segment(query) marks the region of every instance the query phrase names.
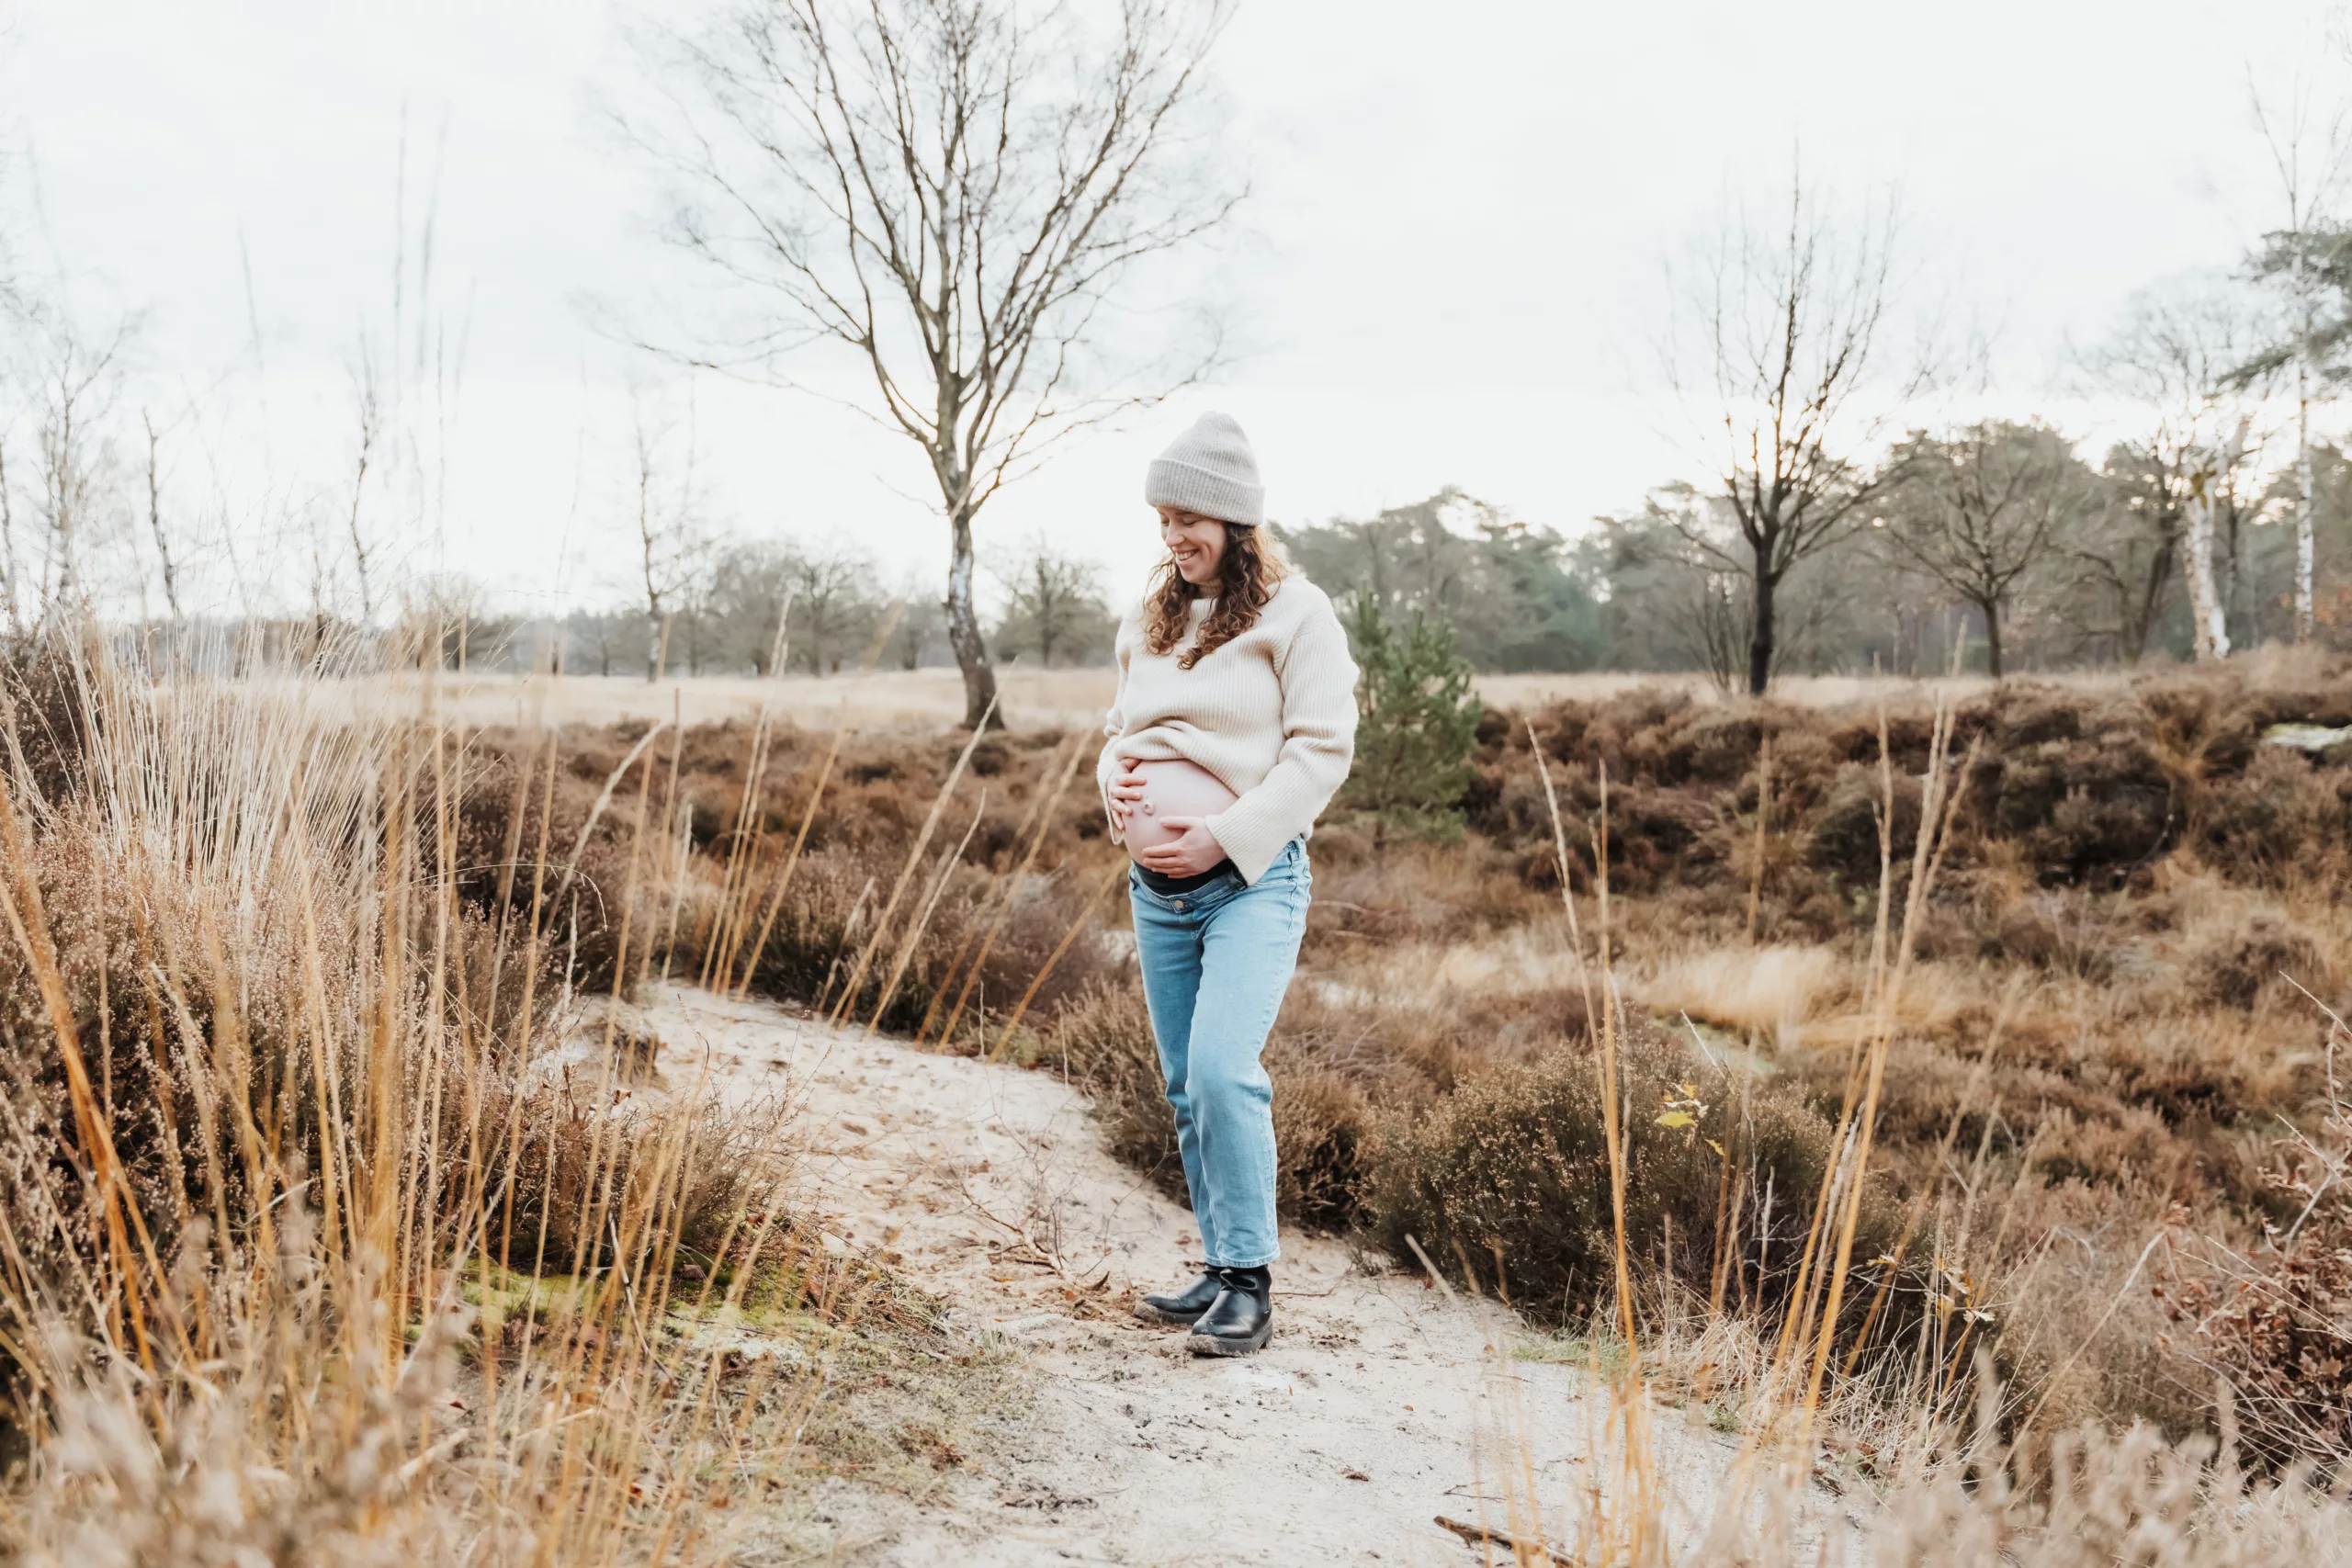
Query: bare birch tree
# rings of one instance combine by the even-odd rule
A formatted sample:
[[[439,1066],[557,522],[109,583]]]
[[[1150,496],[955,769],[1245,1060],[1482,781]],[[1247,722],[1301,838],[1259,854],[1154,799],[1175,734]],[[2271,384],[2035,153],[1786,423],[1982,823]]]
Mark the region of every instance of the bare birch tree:
[[[628,479],[632,530],[638,548],[639,581],[646,604],[646,680],[658,682],[667,663],[667,644],[679,597],[685,592],[705,554],[695,525],[692,436],[684,475],[674,491],[665,491],[662,482],[666,430],[650,420],[644,399],[639,399],[633,414]]]
[[[355,570],[362,625],[372,624],[376,609],[372,570],[375,548],[364,523],[363,506],[371,463],[384,429],[384,411],[373,348],[363,333],[351,370],[356,430],[350,502],[346,516],[347,536]]]
[[[142,408],[141,418],[146,439],[145,475],[151,537],[158,554],[163,586],[169,613],[175,624],[183,618],[175,566],[164,517],[160,455],[161,435],[149,412]]]
[[[2149,536],[2159,547],[2132,554],[2140,564],[2137,582],[2115,579],[2119,552],[2093,543],[2076,563],[2080,573],[2111,579],[2121,596],[2122,624],[2138,627],[2118,650],[2127,661],[2142,653],[2169,574],[2177,568],[2188,587],[2199,657],[2222,657],[2230,645],[2224,575],[2235,576],[2235,556],[2225,551],[2253,504],[2243,487],[2261,434],[2254,422],[2281,366],[2256,364],[2256,326],[2240,295],[2216,284],[2191,284],[2135,298],[2121,331],[2090,363],[2097,388],[2144,410],[2143,430],[2109,458],[2109,472],[2127,481],[2127,510],[2112,520]]]
[[[2222,521],[2233,498],[2236,476],[2246,457],[2251,417],[2242,414],[2235,424],[2209,445],[2196,448],[2188,479],[2188,493],[2185,508],[2188,588],[2196,658],[2201,662],[2226,659],[2232,650],[2226,604],[2213,558]]]
[[[2312,415],[2313,403],[2330,400],[2346,379],[2346,351],[2352,346],[2352,310],[2346,308],[2352,291],[2352,236],[2333,209],[2352,165],[2352,117],[2341,103],[2324,115],[2315,108],[2308,85],[2298,82],[2281,102],[2267,102],[2259,89],[2251,93],[2253,109],[2278,177],[2285,226],[2267,234],[2250,260],[2253,276],[2276,287],[2283,296],[2285,320],[2271,344],[2227,378],[2240,388],[2291,372],[2296,408],[2293,513],[2295,522],[2294,626],[2299,641],[2313,635],[2316,592],[2316,530]]]
[[[1092,11],[1006,0],[743,0],[705,32],[668,38],[660,62],[678,91],[676,124],[629,128],[685,187],[672,235],[729,284],[749,310],[700,361],[789,386],[785,363],[822,345],[845,355],[868,389],[845,400],[922,449],[948,525],[947,630],[965,680],[968,723],[979,723],[994,699],[995,680],[974,598],[973,521],[990,498],[1069,434],[1187,385],[1214,362],[1216,339],[1153,333],[1151,320],[1129,310],[1138,265],[1184,245],[1219,224],[1238,198],[1208,182],[1197,116],[1207,53],[1229,13],[1230,0],[1126,0]]]
[[[1845,222],[1817,206],[1800,171],[1792,179],[1785,209],[1769,220],[1735,209],[1705,249],[1666,355],[1668,379],[1711,436],[1717,488],[1729,505],[1736,537],[1726,544],[1710,528],[1690,530],[1691,542],[1747,577],[1750,592],[1746,689],[1760,695],[1769,685],[1779,639],[1778,596],[1792,570],[1853,536],[1898,473],[1864,457],[1929,379],[1932,365],[1923,350],[1888,371],[1896,224],[1891,199]]]
[[[2348,149],[2344,115],[2340,109],[2314,140],[2308,103],[2299,96],[2285,124],[2278,123],[2256,95],[2255,107],[2279,177],[2291,250],[2285,276],[2294,324],[2293,355],[2297,407],[2295,628],[2298,640],[2309,639],[2313,630],[2315,608],[2315,519],[2311,408],[2322,382],[2317,330],[2323,273],[2312,253],[2313,240],[2321,238],[2332,252],[2346,244],[2346,235],[2332,231],[2323,216],[2341,184]]]

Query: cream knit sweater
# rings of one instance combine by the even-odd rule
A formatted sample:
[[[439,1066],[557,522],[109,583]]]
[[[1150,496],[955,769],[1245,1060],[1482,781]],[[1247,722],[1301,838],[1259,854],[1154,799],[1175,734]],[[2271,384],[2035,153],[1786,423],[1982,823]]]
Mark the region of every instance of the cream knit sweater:
[[[1252,627],[1184,671],[1177,663],[1214,602],[1201,599],[1191,605],[1192,631],[1165,656],[1149,651],[1140,604],[1123,620],[1114,647],[1120,679],[1096,773],[1105,805],[1120,761],[1188,760],[1217,777],[1240,798],[1205,824],[1247,881],[1255,882],[1291,840],[1305,834],[1345,779],[1351,761],[1357,713],[1353,692],[1358,673],[1329,596],[1303,577],[1283,578]],[[1122,837],[1114,816],[1114,841]]]

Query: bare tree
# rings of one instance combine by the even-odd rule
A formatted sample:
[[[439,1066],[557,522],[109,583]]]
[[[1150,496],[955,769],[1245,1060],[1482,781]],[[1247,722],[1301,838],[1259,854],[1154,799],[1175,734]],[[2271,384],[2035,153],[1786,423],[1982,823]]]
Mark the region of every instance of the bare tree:
[[[1205,56],[1229,14],[1230,0],[1123,0],[1106,37],[1074,11],[1010,0],[742,0],[705,33],[669,39],[668,67],[687,85],[675,134],[631,130],[690,189],[672,232],[752,302],[751,315],[706,362],[781,381],[780,362],[816,344],[846,351],[872,389],[851,402],[922,448],[949,525],[947,617],[973,725],[990,710],[996,684],[974,599],[973,520],[988,501],[1070,433],[1186,386],[1213,362],[1215,340],[1186,353],[1173,341],[1126,362],[1109,350],[1148,335],[1132,314],[1100,331],[1142,262],[1187,243],[1223,220],[1238,197],[1204,185],[1191,109],[1203,94]]]
[[[1778,596],[1791,570],[1854,536],[1897,473],[1860,460],[1930,378],[1927,354],[1889,379],[1879,376],[1894,290],[1894,213],[1890,200],[1847,226],[1817,208],[1801,173],[1792,177],[1784,214],[1767,222],[1736,209],[1702,255],[1699,276],[1685,303],[1679,341],[1667,347],[1667,371],[1679,394],[1714,434],[1717,486],[1730,507],[1736,538],[1727,545],[1709,527],[1690,532],[1691,541],[1747,577],[1750,599],[1746,687],[1759,695],[1769,684],[1779,638]]]
[[[371,461],[382,433],[384,413],[373,349],[363,333],[352,375],[356,424],[356,447],[350,501],[346,522],[360,604],[362,624],[372,623],[376,608],[371,575],[372,544],[363,526],[363,501]]]
[[[902,606],[887,651],[900,670],[913,671],[922,667],[927,660],[935,656],[954,657],[946,637],[946,616],[944,604],[934,593],[924,591],[923,581],[927,575],[910,570],[902,573],[894,599]]]
[[[2352,237],[2330,212],[2352,160],[2352,125],[2342,103],[2324,115],[2317,114],[2306,84],[2298,82],[2283,104],[2267,103],[2259,89],[2251,92],[2253,110],[2278,177],[2285,226],[2268,234],[2252,260],[2253,272],[2282,288],[2288,321],[2278,342],[2233,374],[2240,382],[2270,377],[2282,367],[2291,367],[2297,409],[2294,513],[2296,525],[2295,637],[2309,639],[2314,626],[2316,558],[2312,404],[2335,391],[2344,378],[2343,355],[2352,333],[2352,316],[2338,307],[2335,319],[2323,321],[2330,295],[2343,295],[2352,258]]]
[[[836,537],[787,551],[784,581],[793,606],[793,636],[786,656],[818,676],[837,672],[870,643],[883,611],[877,570],[870,557],[846,539]]]
[[[46,554],[41,605],[44,616],[73,612],[87,604],[91,587],[85,581],[90,536],[103,525],[113,455],[104,433],[120,386],[124,356],[137,330],[137,318],[124,314],[101,332],[87,332],[62,298],[28,304],[19,314],[30,349],[38,415],[39,505]]]
[[[1615,656],[1636,668],[1702,670],[1726,694],[1747,684],[1752,644],[1753,576],[1736,558],[1741,547],[1728,499],[1676,480],[1652,491],[1638,513],[1600,519],[1601,532],[1586,545],[1587,559],[1610,586],[1605,614],[1617,624],[1610,637]],[[1778,602],[1785,620],[1773,647],[1770,674],[1776,675],[1792,657],[1803,657],[1821,627],[1824,606],[1799,573]]]
[[[4,595],[9,632],[14,636],[22,630],[19,571],[17,550],[15,520],[10,484],[6,468],[5,431],[0,431],[0,595]]]
[[[792,595],[792,553],[780,545],[763,542],[733,545],[716,555],[707,571],[707,610],[721,656],[738,669],[747,664],[756,676],[775,674],[770,664]]]
[[[598,676],[608,677],[613,673],[614,658],[638,638],[642,613],[628,606],[591,612],[576,612],[567,619],[560,636],[565,641],[575,637],[584,645],[595,665]]]
[[[1031,537],[1018,556],[999,565],[994,573],[1006,595],[1006,610],[998,628],[999,652],[1035,651],[1039,665],[1051,668],[1058,656],[1066,660],[1106,647],[1112,621],[1104,601],[1102,567],[1096,562],[1068,554],[1041,534]]]
[[[2060,615],[2072,629],[2077,652],[2103,653],[2119,664],[2132,665],[2143,658],[2172,600],[2181,553],[2185,497],[2165,456],[2134,443],[2121,443],[2111,448],[2102,468],[2103,497],[2078,533],[2057,551],[2057,567],[2062,579]]]
[[[655,419],[643,394],[635,399],[632,417],[629,478],[631,525],[638,548],[638,580],[644,600],[647,635],[646,680],[659,682],[666,665],[673,619],[708,551],[697,525],[694,471],[694,436],[689,429],[686,459],[674,489],[664,484],[668,425]]]
[[[2241,415],[2234,426],[2212,443],[2195,448],[2193,468],[2188,477],[2185,541],[2195,650],[2200,662],[2226,659],[2232,649],[2225,596],[2215,570],[2214,546],[2224,518],[2235,518],[2235,478],[2247,455],[2250,416]],[[2229,556],[2233,567],[2237,558],[2233,528]]]
[[[1874,533],[1894,554],[1980,612],[1986,633],[1989,674],[1996,681],[2004,676],[2003,611],[2022,579],[2039,565],[2094,498],[2093,476],[2074,456],[2069,442],[2045,426],[1987,421],[1941,439],[1919,433],[1895,449],[1890,465],[1904,476],[1881,515],[1873,514]]]
[[[2118,657],[2127,663],[2143,655],[2176,566],[2189,587],[2199,648],[2207,648],[2221,615],[2220,652],[2227,647],[2225,580],[2234,580],[2236,535],[2257,504],[2245,491],[2260,433],[2253,423],[2280,367],[2256,366],[2257,326],[2241,296],[2214,280],[2195,280],[2134,298],[2121,330],[2089,363],[2097,389],[2144,410],[2143,432],[2110,454],[2106,468],[2123,494],[2102,525],[2120,539],[2088,538],[2073,556],[2076,576],[2105,586],[2113,605]],[[2225,547],[2222,564],[2214,562],[2216,544]]]
[[[492,607],[488,592],[481,582],[460,572],[430,573],[410,579],[401,589],[401,610],[421,664],[433,660],[442,668],[455,670],[495,664],[509,652],[523,624],[517,617],[497,614]]]
[[[163,515],[159,452],[160,435],[148,411],[141,409],[141,423],[146,438],[146,481],[149,524],[153,541],[157,551],[167,607],[175,623],[182,619],[183,614],[178,593],[176,571]]]

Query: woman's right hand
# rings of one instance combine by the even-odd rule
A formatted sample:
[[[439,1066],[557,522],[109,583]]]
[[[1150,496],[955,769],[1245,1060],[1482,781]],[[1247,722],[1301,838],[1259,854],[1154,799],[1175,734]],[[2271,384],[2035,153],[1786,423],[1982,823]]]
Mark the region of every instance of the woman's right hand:
[[[1132,762],[1122,760],[1121,770],[1111,781],[1108,793],[1110,807],[1122,832],[1136,804],[1142,801],[1146,794],[1146,784],[1142,776],[1135,771]]]

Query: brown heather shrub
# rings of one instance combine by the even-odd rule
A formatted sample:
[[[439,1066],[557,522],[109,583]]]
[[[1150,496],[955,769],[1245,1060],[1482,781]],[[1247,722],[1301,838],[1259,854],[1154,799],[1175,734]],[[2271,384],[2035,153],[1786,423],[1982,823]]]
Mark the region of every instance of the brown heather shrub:
[[[2231,1383],[2252,1451],[2274,1466],[2305,1463],[2336,1472],[2352,1448],[2352,1227],[2338,1219],[2308,1229],[2284,1247],[2255,1247],[2225,1259],[2209,1258],[2165,1301],[2175,1333],[2188,1337],[2187,1353]]]
[[[899,950],[946,857],[964,847],[880,1019],[884,1028],[914,1032],[928,1016],[942,1028],[1001,904],[1008,908],[958,1022],[960,1043],[977,1048],[989,1021],[1016,1002],[1084,909],[1107,863],[1100,808],[1085,765],[1060,797],[1030,874],[1013,874],[1028,845],[1021,831],[1074,742],[1052,730],[989,737],[977,747],[956,795],[942,807],[933,838],[846,1017],[872,1018]],[[780,723],[770,731],[757,800],[746,810],[755,726],[730,721],[662,731],[621,777],[567,894],[560,877],[549,885],[565,921],[578,920],[575,983],[594,990],[608,987],[639,790],[662,846],[639,871],[639,934],[658,932],[642,953],[649,970],[692,981],[701,976],[722,909],[719,883],[741,834],[757,852],[737,897],[763,916],[833,737]],[[834,762],[767,942],[750,957],[754,929],[741,932],[730,981],[750,963],[750,990],[780,1000],[834,1008],[963,745],[959,739],[848,738]],[[460,814],[459,855],[465,895],[485,909],[493,906],[506,844],[537,842],[544,759],[533,761],[519,829],[514,822],[515,770],[536,742],[503,730],[481,738]],[[640,722],[563,736],[551,818],[555,859],[567,855],[599,792],[647,731]],[[1040,1021],[1111,969],[1102,943],[1090,933],[1065,951],[1030,1006]],[[510,878],[509,906],[529,898],[528,875]],[[694,853],[680,863],[672,846],[682,837]],[[668,802],[671,829],[659,829]]]
[[[967,863],[953,873],[880,1021],[883,1028],[911,1034],[931,1016],[934,1032],[943,1025],[994,918],[996,900],[1009,899],[1009,908],[966,1003],[957,1031],[959,1049],[993,1049],[997,1039],[988,1027],[1023,997],[1083,911],[1102,872],[1090,863],[1019,878]],[[803,859],[750,984],[753,993],[812,1005],[824,998],[836,1004],[905,854],[837,848]],[[1063,952],[1031,1004],[1031,1018],[1040,1023],[1117,966],[1092,928]],[[874,1015],[893,954],[913,912],[904,908],[846,1015],[862,1023]]]
[[[191,1222],[225,1260],[259,1240],[243,1221],[270,1198],[270,1167],[293,1161],[314,1172],[344,1166],[356,1187],[369,1174],[348,1133],[326,1125],[308,1035],[322,1027],[358,1038],[370,1027],[366,993],[381,981],[359,908],[323,900],[307,906],[286,881],[233,920],[203,885],[119,853],[96,802],[74,795],[40,802],[48,821],[31,853],[63,987],[91,1062],[101,1111],[159,1256],[173,1257]],[[414,958],[431,964],[436,940],[451,1012],[469,1013],[457,1050],[405,1052],[400,1096],[432,1144],[404,1151],[401,1179],[442,1224],[455,1226],[489,1170],[506,1174],[496,1249],[518,1267],[609,1261],[611,1240],[578,1233],[608,1172],[624,1207],[653,1176],[634,1112],[595,1140],[600,1074],[533,1071],[558,1045],[560,955],[544,952],[530,1031],[520,1029],[522,940],[493,981],[497,934],[481,917],[458,908],[437,940],[428,896],[408,911]],[[42,987],[20,943],[0,944],[0,1070],[8,1080],[11,1146],[0,1159],[0,1184],[17,1235],[49,1261],[40,1273],[62,1279],[69,1243],[79,1268],[95,1266],[103,1244]],[[709,1250],[747,1194],[750,1177],[742,1127],[693,1108],[654,1141],[686,1140],[694,1178],[676,1198],[688,1245]],[[330,1056],[336,1100],[359,1114],[374,1093],[358,1059]],[[428,834],[418,852],[426,876],[435,852]],[[321,965],[313,989],[305,959]]]
[[[1588,1315],[1614,1298],[1615,1226],[1596,1055],[1563,1046],[1537,1061],[1469,1077],[1428,1109],[1391,1108],[1376,1122],[1369,1152],[1365,1204],[1370,1230],[1397,1257],[1409,1257],[1408,1235],[1442,1264],[1468,1268],[1473,1284],[1505,1287],[1513,1303],[1555,1319]],[[1768,1082],[1739,1089],[1659,1032],[1640,1027],[1620,1050],[1620,1073],[1625,1099],[1626,1233],[1629,1257],[1645,1267],[1664,1258],[1671,1276],[1705,1298],[1714,1277],[1728,1149],[1747,1194],[1740,1211],[1739,1266],[1764,1303],[1777,1303],[1792,1283],[1830,1149],[1831,1128],[1798,1097]],[[1893,1239],[1885,1207],[1872,1199],[1856,1242],[1857,1257],[1871,1257]],[[1669,1102],[1704,1098],[1694,1126],[1667,1127],[1659,1120]]]
[[[2119,687],[2059,686],[2016,680],[1960,705],[1959,740],[1983,742],[1972,792],[1962,803],[1954,868],[1978,864],[2001,843],[2039,884],[2109,890],[2131,884],[2168,851],[2187,847],[2250,885],[2291,880],[2352,865],[2352,775],[2342,765],[2257,741],[2267,725],[2290,720],[2341,725],[2352,715],[2352,668],[2340,663],[2277,682],[2256,662],[2148,675]],[[1531,716],[1561,786],[1563,807],[1583,818],[1598,809],[1597,763],[1608,763],[1622,855],[1611,878],[1624,894],[1711,888],[1726,905],[1744,899],[1745,885],[1720,876],[1733,852],[1732,819],[1754,812],[1756,755],[1767,727],[1774,738],[1773,828],[1809,849],[1766,888],[1773,921],[1805,908],[1822,877],[1867,892],[1876,885],[1877,717],[1770,702],[1708,703],[1679,688],[1638,690],[1599,702],[1561,702]],[[1549,837],[1522,724],[1484,728],[1470,802],[1472,825],[1505,844],[1543,845]],[[1904,709],[1888,715],[1897,776],[1897,842],[1904,841],[1928,743],[1925,716]],[[1571,852],[1589,869],[1589,849],[1572,835]]]
[[[2230,1009],[2250,1009],[2267,997],[2302,998],[2295,982],[2325,992],[2328,988],[2327,964],[2315,941],[2287,916],[2268,911],[2256,911],[2240,926],[2211,931],[2186,955],[2183,979],[2206,999]]]
[[[2270,1466],[2313,1465],[2343,1485],[2352,1483],[2344,1458],[2352,1449],[2352,1200],[2345,1190],[2352,1169],[2352,1114],[2332,1095],[2327,1114],[2273,1141],[2264,1179],[2278,1202],[2280,1218],[2233,1246],[2224,1237],[2187,1227],[2184,1215],[2172,1215],[2178,1244],[2167,1247],[2166,1280],[2153,1292],[2166,1315],[2179,1353],[2232,1388],[2247,1447]],[[2333,1018],[2335,1051],[2352,1043],[2338,1020]]]

